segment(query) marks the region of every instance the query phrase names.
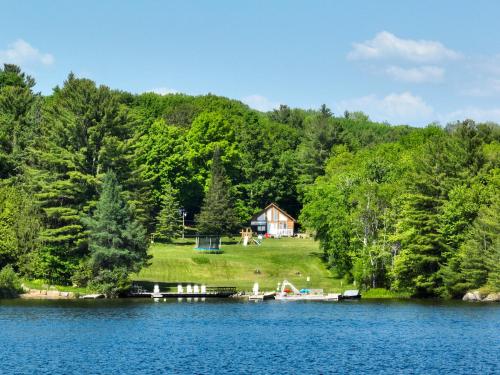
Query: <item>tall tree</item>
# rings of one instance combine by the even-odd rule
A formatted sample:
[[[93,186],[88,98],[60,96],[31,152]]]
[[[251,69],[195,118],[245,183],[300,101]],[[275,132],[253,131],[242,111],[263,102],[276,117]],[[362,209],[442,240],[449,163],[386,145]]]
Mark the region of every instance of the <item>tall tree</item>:
[[[176,193],[170,184],[166,184],[163,190],[162,205],[161,211],[158,213],[156,228],[154,235],[155,240],[166,242],[171,242],[173,238],[179,237],[182,232],[182,218],[179,204],[176,197]]]
[[[203,201],[201,211],[196,218],[198,232],[204,234],[217,235],[228,234],[232,233],[238,227],[238,221],[233,209],[233,205],[232,198],[230,194],[231,189],[223,164],[222,166],[220,151],[217,147],[214,151],[211,168],[211,175],[208,190]]]
[[[89,259],[85,262],[84,267],[87,284],[92,288],[110,295],[115,295],[128,285],[128,275],[132,272],[138,272],[146,263],[148,259],[147,251],[148,243],[146,232],[142,225],[134,218],[134,214],[124,199],[121,195],[122,191],[114,172],[110,171],[105,176],[101,193],[94,212],[90,218],[85,220],[89,233]]]
[[[35,140],[36,123],[35,103],[40,96],[34,94],[32,89],[35,84],[34,79],[22,72],[20,68],[15,65],[5,64],[3,68],[0,68],[0,178],[7,178],[20,174],[24,163],[27,158],[27,147]]]
[[[95,204],[97,198],[99,180],[106,169],[112,168],[121,180],[128,185],[132,185],[130,133],[127,122],[127,111],[119,102],[120,96],[105,86],[96,87],[95,83],[87,79],[78,79],[71,73],[63,87],[55,89],[54,94],[45,104],[43,109],[41,134],[32,150],[33,167],[29,172],[29,179],[35,186],[44,217],[45,228],[41,234],[43,245],[39,252],[39,264],[45,264],[53,270],[58,269],[58,274],[52,276],[60,282],[70,282],[71,275],[81,259],[87,254],[86,233],[81,220]],[[130,192],[126,198],[132,199]]]
[[[435,295],[442,282],[439,272],[441,264],[445,262],[451,250],[441,233],[443,207],[453,186],[458,183],[462,156],[461,150],[454,140],[441,133],[424,145],[416,159],[416,171],[411,177],[409,192],[405,194],[394,239],[401,244],[402,251],[396,258],[393,273],[396,288],[408,288],[414,293],[420,295]]]
[[[299,193],[303,193],[306,186],[311,184],[319,176],[323,175],[326,163],[329,156],[334,145],[340,143],[340,137],[342,129],[340,122],[335,120],[330,110],[323,104],[318,113],[311,117],[307,118],[305,122],[303,142],[298,149],[299,167],[301,172],[299,178]]]
[[[0,188],[0,269],[7,264],[13,264],[16,268],[29,276],[29,262],[34,252],[38,249],[39,243],[40,221],[40,217],[38,209],[29,194],[17,187],[4,186]]]

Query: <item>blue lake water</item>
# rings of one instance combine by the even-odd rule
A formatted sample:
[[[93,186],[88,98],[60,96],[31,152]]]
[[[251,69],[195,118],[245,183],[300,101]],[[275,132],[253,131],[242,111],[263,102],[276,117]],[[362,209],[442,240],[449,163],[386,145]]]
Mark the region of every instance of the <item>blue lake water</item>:
[[[46,301],[2,300],[0,304],[0,374],[319,374],[338,373],[373,374],[500,374],[500,305],[433,302],[359,301],[335,303],[269,302],[254,303],[220,300],[192,303],[172,301],[156,303],[148,300]]]

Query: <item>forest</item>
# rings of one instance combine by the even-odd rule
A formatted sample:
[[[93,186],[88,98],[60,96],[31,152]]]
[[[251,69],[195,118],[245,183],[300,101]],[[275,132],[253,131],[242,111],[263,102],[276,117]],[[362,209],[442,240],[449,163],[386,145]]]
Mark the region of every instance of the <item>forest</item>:
[[[320,243],[324,260],[335,275],[365,287],[408,291],[415,296],[461,297],[467,290],[482,287],[500,291],[500,157],[500,126],[493,123],[477,123],[468,119],[443,126],[433,123],[424,128],[373,122],[362,112],[335,114],[325,104],[316,110],[293,109],[285,105],[266,113],[253,110],[241,102],[210,94],[198,96],[179,94],[132,93],[116,90],[70,73],[64,83],[45,96],[35,91],[35,80],[17,66],[5,64],[0,70],[0,268],[2,273],[64,285],[77,285],[112,294],[127,288],[129,275],[147,265],[150,239],[168,241],[177,236],[184,211],[187,225],[194,231],[231,234],[248,225],[251,215],[272,201],[300,220],[301,230],[311,232]]]

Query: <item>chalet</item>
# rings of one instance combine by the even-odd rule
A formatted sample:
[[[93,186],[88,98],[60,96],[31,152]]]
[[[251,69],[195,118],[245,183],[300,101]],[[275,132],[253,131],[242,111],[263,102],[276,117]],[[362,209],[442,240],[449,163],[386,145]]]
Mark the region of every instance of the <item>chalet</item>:
[[[251,226],[253,231],[259,234],[267,234],[273,236],[293,236],[294,232],[294,228],[296,221],[295,219],[275,204],[271,203],[261,211],[253,216],[251,220]]]

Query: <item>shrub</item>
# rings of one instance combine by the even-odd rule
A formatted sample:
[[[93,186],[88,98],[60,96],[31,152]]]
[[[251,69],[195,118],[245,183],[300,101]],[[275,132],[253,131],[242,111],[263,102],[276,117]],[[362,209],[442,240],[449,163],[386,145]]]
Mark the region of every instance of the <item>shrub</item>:
[[[12,298],[17,296],[22,290],[21,283],[17,275],[14,271],[11,265],[6,265],[0,272],[0,298]]]
[[[192,258],[193,262],[199,265],[208,264],[210,264],[210,259],[208,257],[202,256],[196,256]]]

